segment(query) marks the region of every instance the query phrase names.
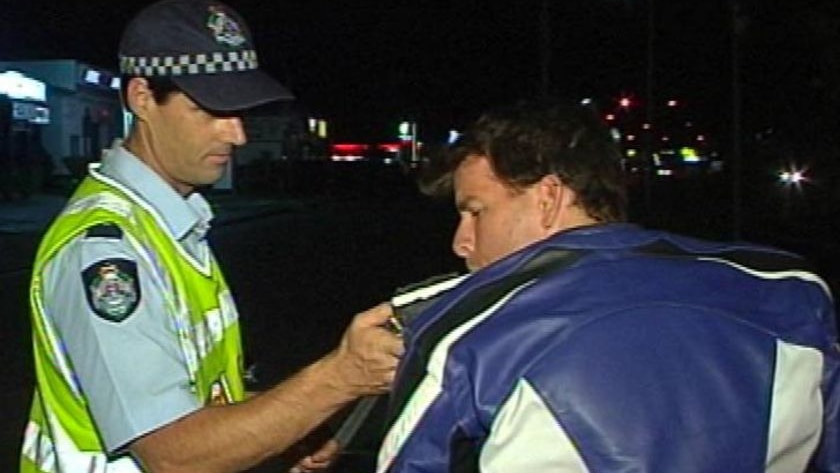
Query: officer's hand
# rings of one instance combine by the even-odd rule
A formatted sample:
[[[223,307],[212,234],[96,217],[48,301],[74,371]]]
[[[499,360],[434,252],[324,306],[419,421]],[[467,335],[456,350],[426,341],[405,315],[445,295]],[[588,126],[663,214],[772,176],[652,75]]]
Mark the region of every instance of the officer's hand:
[[[307,473],[324,470],[330,467],[340,453],[341,447],[339,443],[333,439],[329,439],[314,453],[303,458],[289,470],[289,473]]]
[[[388,391],[393,380],[397,363],[403,352],[403,343],[401,338],[384,327],[392,313],[390,305],[383,303],[356,316],[346,330],[336,353],[339,367],[336,373],[356,396],[378,394]]]

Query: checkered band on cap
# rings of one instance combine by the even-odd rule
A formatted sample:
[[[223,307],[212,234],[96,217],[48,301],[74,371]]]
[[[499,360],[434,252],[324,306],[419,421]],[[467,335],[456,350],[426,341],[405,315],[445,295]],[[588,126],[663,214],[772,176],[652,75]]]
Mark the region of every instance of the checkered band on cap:
[[[210,74],[254,70],[258,68],[257,52],[253,50],[240,50],[236,51],[219,52],[200,54],[186,54],[174,56],[142,57],[120,56],[120,73],[142,77],[161,76],[172,76]]]

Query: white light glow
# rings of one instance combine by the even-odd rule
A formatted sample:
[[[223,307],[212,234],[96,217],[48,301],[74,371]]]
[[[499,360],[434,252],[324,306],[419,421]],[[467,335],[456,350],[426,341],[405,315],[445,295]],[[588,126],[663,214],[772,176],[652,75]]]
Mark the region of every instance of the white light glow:
[[[782,169],[778,174],[779,182],[787,186],[791,186],[801,188],[802,184],[809,181],[809,179],[806,173],[806,169],[791,165],[786,169]]]
[[[101,73],[95,70],[89,69],[85,73],[84,82],[92,84],[99,84],[101,77]]]
[[[461,133],[456,130],[450,130],[448,135],[447,144],[453,144],[460,137]]]
[[[42,82],[23,75],[19,72],[15,71],[6,71],[0,75],[0,94],[6,95],[12,99],[46,101],[46,84]]]

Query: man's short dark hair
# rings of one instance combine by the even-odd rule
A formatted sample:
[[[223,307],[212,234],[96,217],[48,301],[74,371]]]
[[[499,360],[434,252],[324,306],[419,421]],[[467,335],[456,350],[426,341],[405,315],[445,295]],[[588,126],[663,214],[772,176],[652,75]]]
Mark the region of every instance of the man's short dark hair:
[[[182,91],[169,76],[153,76],[151,77],[141,77],[148,82],[148,87],[152,92],[155,102],[159,104],[164,104],[173,93]],[[127,75],[125,74],[121,76],[121,82],[120,93],[123,104],[128,108],[127,94],[129,81],[138,76]]]
[[[497,176],[512,189],[522,189],[537,182],[546,175],[554,174],[567,186],[576,192],[579,204],[591,218],[604,222],[625,221],[627,216],[627,192],[619,147],[600,118],[591,107],[557,101],[522,101],[483,113],[458,140],[439,156],[432,159],[421,177],[421,189],[427,194],[440,196],[452,194],[453,173],[468,156],[475,155],[486,157]]]

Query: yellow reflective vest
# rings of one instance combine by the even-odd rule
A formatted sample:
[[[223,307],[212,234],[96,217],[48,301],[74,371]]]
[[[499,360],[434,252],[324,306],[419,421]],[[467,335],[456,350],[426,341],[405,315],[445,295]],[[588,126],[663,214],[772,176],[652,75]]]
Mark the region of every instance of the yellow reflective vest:
[[[95,419],[90,414],[86,400],[68,356],[64,353],[62,340],[49,315],[44,313],[44,300],[51,295],[43,293],[42,274],[45,266],[68,243],[91,227],[100,224],[115,224],[123,230],[123,238],[134,248],[141,259],[148,258],[150,263],[160,267],[174,291],[166,296],[169,314],[175,326],[191,388],[201,404],[218,404],[241,401],[244,396],[241,341],[237,311],[218,264],[211,255],[207,268],[196,267],[176,240],[165,229],[149,206],[128,190],[94,172],[84,180],[44,237],[37,252],[30,289],[30,297],[36,384],[30,416],[24,435],[20,469],[21,473],[101,472],[132,472],[143,471],[129,455],[111,456],[106,454]],[[87,317],[91,314],[51,314],[55,316]]]

